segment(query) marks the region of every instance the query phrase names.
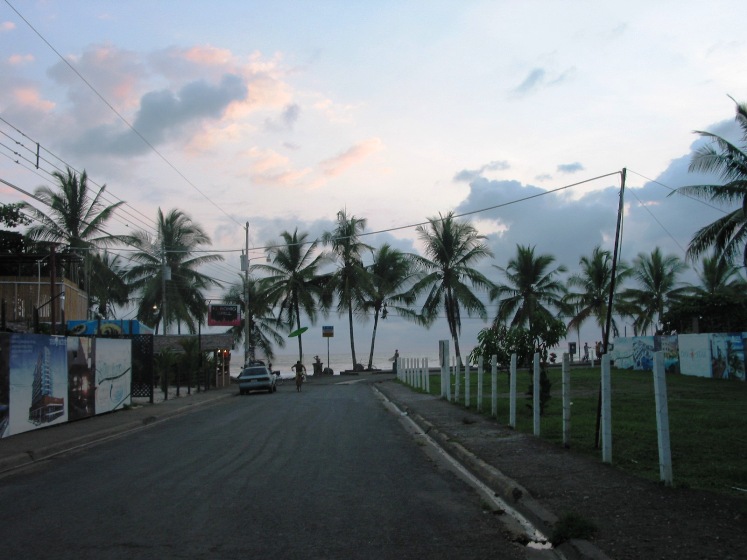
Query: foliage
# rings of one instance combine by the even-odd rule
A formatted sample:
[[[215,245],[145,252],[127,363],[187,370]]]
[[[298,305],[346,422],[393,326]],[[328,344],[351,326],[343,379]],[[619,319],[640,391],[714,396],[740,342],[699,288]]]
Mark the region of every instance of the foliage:
[[[499,285],[492,290],[490,299],[499,299],[499,303],[496,322],[510,322],[510,326],[531,328],[531,322],[542,319],[551,319],[555,314],[552,309],[562,310],[566,307],[563,300],[566,290],[565,286],[559,279],[559,275],[567,270],[563,265],[550,269],[555,257],[549,254],[535,255],[534,247],[517,245],[517,254],[509,260],[505,268],[493,265],[507,277],[507,283]]]
[[[579,263],[581,272],[570,275],[567,281],[568,288],[579,288],[576,292],[570,291],[565,297],[565,301],[574,311],[574,315],[568,325],[568,329],[579,329],[588,319],[593,318],[601,332],[601,340],[605,340],[605,333],[612,275],[613,255],[608,251],[598,246],[593,249],[591,256],[581,256]],[[623,263],[618,263],[615,273],[615,290],[618,291],[624,279],[630,275],[630,269]],[[611,330],[614,335],[618,335],[618,329],[613,314],[611,321]]]
[[[570,512],[560,516],[554,527],[550,537],[550,541],[553,546],[557,546],[572,539],[591,539],[598,531],[598,527],[592,522],[575,512]]]
[[[461,330],[461,309],[464,308],[468,315],[476,314],[483,319],[487,319],[486,307],[471,289],[490,290],[496,286],[474,267],[484,258],[493,256],[485,241],[485,236],[479,235],[475,227],[467,222],[460,222],[455,219],[453,211],[444,216],[428,218],[428,224],[416,227],[419,239],[425,244],[425,256],[413,256],[415,263],[420,269],[419,277],[412,289],[412,295],[418,295],[427,290],[419,321],[429,327],[435,320],[442,308],[445,312],[457,359],[461,357],[458,338]]]
[[[107,250],[94,254],[89,261],[90,271],[89,295],[91,308],[96,310],[98,317],[105,319],[116,317],[116,306],[123,306],[128,303],[131,291],[129,286],[124,279],[125,269],[122,263],[122,257],[110,254]]]
[[[415,314],[406,306],[414,303],[415,299],[413,295],[407,292],[404,288],[413,280],[412,262],[410,257],[398,250],[391,247],[388,243],[384,243],[379,249],[375,251],[373,263],[366,268],[371,277],[368,286],[368,290],[364,297],[363,309],[374,311],[374,321],[368,365],[369,370],[373,368],[373,357],[379,317],[386,319],[387,315],[393,310],[405,318],[414,318]]]
[[[149,325],[162,325],[165,333],[169,324],[176,323],[179,331],[183,322],[192,334],[197,332],[197,321],[202,322],[207,310],[207,305],[202,291],[212,286],[220,286],[220,282],[197,271],[202,265],[224,260],[222,256],[201,252],[202,247],[210,244],[210,238],[198,224],[182,211],[174,209],[165,215],[159,207],[157,215],[157,234],[155,238],[142,231],[134,237],[139,250],[130,257],[136,263],[126,272],[125,277],[133,291],[139,294],[137,319]],[[171,272],[171,280],[165,280],[164,273],[167,266]]]
[[[729,292],[716,294],[689,295],[672,304],[662,316],[662,329],[664,333],[671,334],[699,333],[704,332],[718,333],[743,332],[747,326],[747,300],[744,295]]]
[[[270,362],[275,357],[274,346],[285,347],[285,339],[277,330],[282,325],[273,314],[273,304],[269,295],[270,282],[266,280],[257,280],[250,275],[246,277],[241,274],[239,283],[231,285],[224,299],[225,303],[238,305],[244,311],[240,326],[232,326],[228,331],[233,335],[233,339],[237,342],[246,336],[248,323],[248,339],[247,343],[249,354],[246,359],[251,360],[255,359],[255,351],[257,347]]]
[[[327,260],[323,254],[315,254],[319,243],[307,241],[308,235],[295,229],[293,233],[286,231],[281,232],[282,243],[267,250],[271,264],[255,264],[253,268],[267,274],[266,297],[273,305],[279,305],[278,314],[278,321],[290,331],[301,327],[300,318],[303,311],[313,324],[317,321],[318,310],[325,312],[329,305],[329,301],[326,296],[325,287],[329,280],[329,276],[319,274],[319,269]],[[303,359],[302,335],[298,335],[299,359]]]
[[[508,327],[504,324],[495,323],[489,328],[481,330],[477,335],[478,344],[469,355],[469,362],[476,365],[482,355],[484,362],[492,366],[492,356],[496,355],[497,365],[506,368],[510,363],[511,355],[515,353],[517,357],[517,367],[528,367],[533,361],[534,353],[540,353],[540,413],[543,414],[545,405],[550,398],[552,384],[547,376],[547,363],[549,356],[549,349],[557,345],[560,340],[566,333],[566,327],[560,319],[541,317],[533,321],[530,329],[519,327]],[[533,394],[533,380],[526,394],[531,398]]]
[[[617,311],[634,318],[634,330],[637,335],[645,333],[649,328],[653,328],[654,332],[658,331],[661,318],[668,306],[675,302],[687,292],[687,288],[681,285],[678,280],[678,276],[687,267],[676,255],[663,255],[661,251],[657,246],[650,254],[639,253],[633,261],[631,276],[637,281],[639,288],[628,288],[621,293],[622,301],[618,304]]]
[[[737,146],[716,134],[703,131],[695,132],[710,142],[697,149],[691,160],[689,171],[715,173],[724,183],[720,185],[714,184],[693,185],[678,188],[675,192],[689,196],[696,196],[717,204],[740,204],[737,208],[696,232],[688,246],[687,254],[689,258],[694,259],[712,248],[716,250],[719,258],[728,262],[734,262],[740,255],[743,265],[747,266],[747,177],[747,104],[736,103],[736,122],[741,130],[743,146]]]
[[[360,236],[366,228],[366,219],[349,216],[344,209],[337,212],[337,226],[331,231],[325,232],[322,237],[323,244],[330,246],[339,268],[331,275],[327,290],[338,295],[337,311],[341,315],[346,311],[348,316],[350,341],[353,369],[358,369],[358,362],[356,356],[354,336],[353,317],[354,311],[362,311],[365,306],[365,294],[371,290],[370,285],[371,279],[362,261],[362,252],[374,249],[360,240]]]

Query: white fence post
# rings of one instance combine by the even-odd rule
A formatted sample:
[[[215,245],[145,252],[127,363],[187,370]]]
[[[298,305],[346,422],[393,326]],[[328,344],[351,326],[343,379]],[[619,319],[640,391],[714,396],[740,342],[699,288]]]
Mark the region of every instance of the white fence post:
[[[493,354],[491,365],[491,414],[493,417],[497,417],[497,356]]]
[[[562,405],[563,409],[562,416],[563,445],[566,449],[570,447],[571,406],[570,393],[570,357],[568,353],[563,353],[562,358]]]
[[[535,436],[540,436],[540,370],[539,353],[535,353],[533,359],[533,432]]]
[[[672,462],[671,455],[666,376],[666,372],[664,364],[664,353],[660,351],[654,353],[654,365],[653,369],[658,441],[659,460],[660,480],[664,482],[666,486],[672,486],[673,482]]]
[[[509,424],[511,427],[516,428],[516,386],[517,364],[517,356],[514,352],[511,356],[510,369],[509,399]]]
[[[483,407],[483,379],[484,375],[483,368],[483,357],[481,354],[478,359],[478,368],[477,375],[478,379],[477,392],[477,405],[476,407],[478,412],[481,412]]]
[[[602,399],[601,414],[602,458],[603,462],[607,463],[611,463],[612,459],[612,441],[611,418],[611,387],[610,364],[610,355],[606,353],[602,355],[601,364],[601,395]]]

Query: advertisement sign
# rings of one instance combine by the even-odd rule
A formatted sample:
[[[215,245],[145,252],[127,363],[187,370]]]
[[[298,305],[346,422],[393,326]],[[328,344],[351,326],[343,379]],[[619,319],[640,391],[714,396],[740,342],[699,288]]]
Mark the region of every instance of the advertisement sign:
[[[237,305],[219,305],[209,304],[207,326],[241,326],[241,321]]]
[[[324,338],[327,338],[334,337],[334,326],[323,326],[322,329],[322,333]]]

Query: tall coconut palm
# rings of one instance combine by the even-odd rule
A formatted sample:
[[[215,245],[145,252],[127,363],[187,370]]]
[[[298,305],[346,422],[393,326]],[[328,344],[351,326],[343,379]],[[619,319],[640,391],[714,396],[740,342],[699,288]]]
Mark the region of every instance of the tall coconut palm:
[[[701,271],[695,271],[700,281],[699,285],[693,286],[688,289],[689,295],[699,296],[703,296],[723,294],[744,294],[747,284],[745,278],[741,276],[739,268],[720,258],[717,253],[712,255],[704,257],[701,262]]]
[[[27,229],[26,236],[36,242],[62,246],[58,252],[64,254],[72,254],[82,259],[88,259],[87,266],[83,268],[96,273],[85,279],[86,290],[90,293],[106,290],[107,285],[97,286],[92,283],[99,280],[105,282],[110,273],[99,268],[106,263],[101,259],[92,259],[99,248],[133,242],[132,237],[127,235],[114,235],[106,232],[104,228],[116,210],[124,201],[108,205],[103,200],[106,185],[95,191],[89,188],[87,173],[84,171],[79,175],[68,167],[65,173],[54,171],[53,176],[57,182],[56,189],[46,186],[39,186],[34,193],[35,199],[43,205],[43,210],[25,202],[21,204],[22,209],[33,217],[35,223]]]
[[[170,324],[176,324],[179,331],[183,322],[191,334],[197,331],[196,320],[201,322],[207,308],[203,291],[211,287],[221,287],[221,282],[197,271],[202,265],[224,260],[221,255],[201,252],[212,242],[204,230],[185,213],[177,209],[173,209],[165,215],[159,207],[157,215],[157,233],[155,237],[141,231],[136,236],[139,250],[130,257],[136,262],[124,275],[134,292],[139,294],[137,318],[147,324],[162,324],[164,334]],[[172,279],[167,280],[169,270]]]
[[[248,333],[247,347],[251,349],[250,359],[254,358],[254,349],[258,348],[265,357],[270,361],[275,357],[274,346],[285,347],[285,339],[277,330],[280,325],[273,313],[273,304],[268,295],[269,282],[258,280],[251,276],[240,275],[240,281],[230,286],[223,300],[229,304],[235,304],[247,311],[240,326],[231,327],[228,332],[233,333],[234,341],[238,342]]]
[[[565,309],[564,300],[566,289],[559,275],[567,270],[563,265],[551,268],[556,258],[548,254],[536,255],[534,246],[517,245],[517,254],[509,260],[506,267],[494,266],[505,275],[508,283],[500,284],[491,292],[491,299],[499,299],[498,310],[495,322],[500,323],[510,322],[510,326],[531,328],[532,323],[539,318],[548,322],[554,319],[558,313]]]
[[[601,340],[606,340],[605,333],[612,273],[612,254],[598,246],[593,249],[591,256],[581,256],[579,263],[581,271],[570,276],[566,282],[568,287],[580,289],[578,291],[566,293],[565,301],[574,309],[574,315],[568,324],[568,329],[579,329],[588,319],[593,318],[601,331]],[[629,269],[622,263],[618,263],[616,270],[616,290],[620,288],[622,282],[629,274]],[[611,322],[611,330],[617,335],[618,329],[613,315]]]
[[[743,145],[737,146],[716,134],[703,131],[695,132],[711,142],[699,148],[693,155],[689,168],[692,172],[710,172],[716,174],[725,183],[721,184],[708,184],[680,187],[676,192],[706,199],[719,204],[740,204],[737,208],[696,232],[688,246],[687,257],[694,259],[713,247],[718,252],[720,257],[730,262],[741,257],[743,266],[747,266],[747,189],[747,104],[736,103],[736,121],[741,131]]]
[[[278,246],[268,249],[268,254],[271,264],[256,264],[253,268],[267,275],[266,298],[275,305],[279,305],[278,320],[290,331],[301,328],[301,312],[305,314],[313,325],[316,321],[319,309],[325,310],[328,303],[325,299],[325,287],[328,277],[319,273],[319,269],[326,260],[325,255],[317,253],[318,242],[307,242],[308,233],[299,234],[296,228],[292,234],[287,231],[281,233],[282,243]],[[302,335],[298,335],[299,360],[303,360]]]
[[[338,297],[337,311],[341,315],[347,311],[349,324],[350,346],[354,370],[358,363],[356,358],[353,319],[354,311],[362,309],[366,291],[369,290],[370,277],[362,261],[362,253],[373,248],[360,241],[360,235],[365,230],[366,219],[353,216],[348,217],[347,211],[343,209],[337,213],[337,226],[331,231],[325,232],[322,237],[322,242],[330,247],[339,268],[332,274],[330,288]]]
[[[374,252],[373,263],[366,268],[371,275],[370,290],[365,299],[364,308],[374,310],[374,321],[368,365],[369,371],[373,366],[373,357],[379,317],[386,319],[388,313],[393,310],[403,316],[412,318],[415,314],[410,308],[404,306],[413,304],[416,298],[410,293],[406,289],[413,279],[413,271],[410,257],[398,250],[391,247],[387,242]]]
[[[640,287],[626,289],[621,294],[623,301],[618,310],[634,318],[633,328],[638,335],[642,334],[652,327],[655,333],[659,328],[659,323],[662,315],[670,302],[675,301],[687,292],[687,288],[680,283],[678,279],[679,274],[688,267],[677,255],[663,255],[661,251],[657,246],[650,254],[639,253],[633,261],[630,274]]]
[[[429,223],[416,227],[419,238],[424,245],[425,256],[414,256],[415,263],[422,269],[421,276],[412,288],[413,294],[419,294],[427,290],[427,294],[421,310],[421,322],[430,326],[436,319],[440,311],[444,309],[451,337],[454,343],[456,359],[461,360],[459,337],[461,329],[461,311],[463,307],[469,316],[475,314],[484,319],[488,319],[485,305],[472,290],[490,290],[495,288],[492,282],[474,267],[485,257],[492,257],[492,253],[485,242],[485,236],[479,235],[476,229],[470,223],[457,221],[451,211],[445,216],[427,218]]]

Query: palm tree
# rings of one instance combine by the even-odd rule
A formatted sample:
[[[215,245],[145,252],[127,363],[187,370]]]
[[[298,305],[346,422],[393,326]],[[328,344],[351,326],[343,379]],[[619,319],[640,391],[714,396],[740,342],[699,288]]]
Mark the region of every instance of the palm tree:
[[[685,263],[678,257],[674,255],[664,256],[658,246],[650,254],[639,253],[634,260],[631,269],[631,275],[638,283],[641,288],[630,288],[623,291],[622,296],[623,301],[618,308],[621,312],[634,318],[633,328],[637,334],[645,333],[652,325],[657,332],[661,317],[669,303],[676,300],[686,293],[687,288],[680,285],[677,277],[686,267]]]
[[[736,120],[741,130],[743,145],[739,147],[715,134],[703,131],[696,131],[700,136],[710,139],[710,143],[699,148],[693,155],[689,168],[690,172],[711,172],[719,176],[724,183],[720,185],[708,184],[680,187],[676,192],[688,195],[692,195],[718,203],[740,203],[739,207],[696,232],[689,244],[687,252],[688,258],[694,259],[712,247],[718,251],[720,258],[732,262],[741,254],[743,265],[747,266],[747,177],[747,104],[740,104],[736,103]]]
[[[347,311],[349,323],[350,344],[354,371],[357,367],[354,336],[353,319],[354,310],[362,310],[366,291],[369,290],[370,278],[362,262],[362,253],[373,248],[360,241],[360,234],[364,231],[367,220],[353,216],[348,217],[346,210],[340,210],[337,214],[337,224],[334,230],[324,233],[322,237],[323,244],[330,245],[338,264],[337,271],[332,275],[329,289],[337,294],[338,298],[337,312],[341,315]]]
[[[408,305],[414,303],[415,298],[404,290],[413,277],[411,260],[407,255],[385,243],[374,254],[374,262],[366,268],[371,276],[370,292],[365,296],[364,309],[374,309],[374,323],[368,365],[370,371],[373,367],[373,357],[379,317],[386,319],[388,313],[393,309],[403,316],[412,317],[416,314],[409,309],[398,304],[404,304]]]
[[[324,288],[328,280],[327,276],[319,274],[319,269],[326,259],[323,254],[315,254],[318,242],[307,242],[308,233],[299,234],[296,228],[292,234],[286,231],[281,233],[283,243],[279,246],[267,249],[271,264],[255,264],[253,268],[268,275],[266,296],[273,305],[279,304],[278,320],[290,330],[301,328],[301,311],[307,316],[313,325],[317,321],[319,302],[323,311],[327,305]],[[302,335],[298,335],[299,360],[303,360]]]
[[[115,306],[124,306],[129,302],[130,292],[130,287],[124,279],[126,271],[120,255],[114,255],[105,250],[103,252],[94,254],[89,262],[90,268],[90,287],[89,296],[91,305],[96,311],[98,317],[107,319],[115,316]]]
[[[251,276],[247,277],[240,275],[240,282],[230,286],[224,299],[226,303],[238,305],[247,312],[240,326],[231,327],[228,332],[232,333],[237,343],[242,339],[247,331],[245,322],[248,321],[248,336],[247,347],[251,349],[250,358],[254,359],[254,349],[258,347],[270,362],[275,357],[274,346],[285,347],[285,339],[278,331],[279,324],[273,313],[273,304],[267,295],[269,282],[255,279]]]
[[[417,295],[423,291],[429,290],[421,311],[421,322],[429,326],[434,322],[442,308],[445,312],[450,334],[454,343],[456,359],[461,360],[461,356],[458,338],[461,330],[461,307],[470,315],[476,314],[483,319],[487,319],[487,312],[484,304],[470,288],[488,290],[495,288],[492,282],[474,268],[479,261],[493,255],[485,242],[485,236],[479,235],[474,227],[468,222],[458,222],[451,211],[445,216],[427,218],[429,222],[416,228],[419,238],[424,244],[424,257],[417,255],[413,257],[416,263],[422,270],[419,279],[412,289],[412,293]]]
[[[498,311],[494,322],[501,323],[510,322],[511,327],[527,327],[531,330],[532,323],[539,319],[550,321],[554,319],[556,314],[551,308],[561,311],[565,310],[564,299],[566,288],[558,276],[567,270],[563,265],[550,269],[555,260],[554,256],[547,254],[535,256],[534,247],[517,245],[517,252],[505,268],[493,265],[505,275],[508,283],[498,285],[491,293],[491,299],[499,299]]]
[[[744,293],[747,286],[747,282],[740,274],[739,268],[729,263],[723,259],[719,258],[718,253],[702,258],[702,271],[695,271],[700,281],[700,285],[689,287],[689,294],[697,297],[730,293],[735,295]]]
[[[139,293],[137,319],[148,324],[156,324],[156,333],[162,321],[164,334],[169,324],[176,323],[180,332],[183,322],[191,334],[197,331],[195,320],[201,322],[207,310],[207,306],[203,291],[211,287],[222,286],[219,282],[197,270],[200,266],[223,260],[223,256],[199,252],[212,241],[201,227],[182,211],[174,209],[165,215],[159,207],[157,217],[157,234],[155,238],[145,232],[139,232],[136,236],[139,249],[131,258],[136,262],[125,275],[133,291]],[[168,281],[168,270],[172,279]]]
[[[579,262],[581,272],[571,275],[567,281],[567,286],[579,288],[579,292],[571,292],[566,295],[565,302],[573,307],[575,313],[568,325],[568,329],[579,329],[587,319],[594,318],[601,331],[602,336],[601,340],[606,340],[605,334],[610,288],[612,276],[612,254],[598,246],[592,252],[591,256],[582,256]],[[616,287],[619,288],[621,282],[629,275],[629,271],[623,263],[618,263],[616,270]],[[611,329],[616,335],[618,331],[613,315],[611,322]]]
[[[132,243],[132,236],[110,234],[105,231],[105,226],[116,210],[124,201],[106,205],[103,200],[105,184],[95,193],[89,188],[86,170],[79,175],[68,167],[65,174],[55,171],[53,175],[57,182],[57,190],[42,185],[34,191],[35,199],[47,207],[44,211],[24,202],[20,207],[31,216],[35,223],[27,229],[26,236],[36,242],[62,246],[61,254],[69,253],[79,258],[92,259],[97,249],[118,244]],[[106,261],[100,259],[89,263],[88,271],[100,270],[90,278],[85,278],[87,293],[100,293],[107,289],[107,285],[93,285],[98,281],[106,282],[111,273],[99,269]]]

